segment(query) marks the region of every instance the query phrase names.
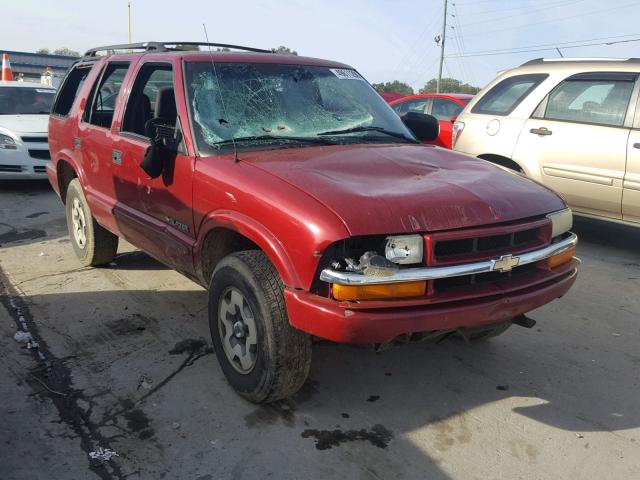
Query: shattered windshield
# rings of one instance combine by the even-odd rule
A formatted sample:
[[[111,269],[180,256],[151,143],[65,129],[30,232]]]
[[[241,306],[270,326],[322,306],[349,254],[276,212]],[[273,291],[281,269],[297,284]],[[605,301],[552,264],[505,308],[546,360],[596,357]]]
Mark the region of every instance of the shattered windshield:
[[[190,111],[199,149],[205,152],[213,153],[235,141],[239,149],[267,143],[270,149],[274,146],[295,143],[305,146],[315,143],[409,142],[415,139],[399,118],[373,89],[355,70],[300,65],[252,64],[191,62],[186,64],[186,78]]]

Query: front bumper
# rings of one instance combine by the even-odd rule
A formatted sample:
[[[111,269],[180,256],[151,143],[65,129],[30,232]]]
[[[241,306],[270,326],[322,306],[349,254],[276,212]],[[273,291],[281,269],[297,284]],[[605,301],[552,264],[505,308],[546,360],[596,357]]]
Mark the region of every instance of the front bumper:
[[[34,143],[17,141],[15,149],[0,149],[0,179],[47,179],[46,166],[50,161],[46,158],[37,158],[31,155],[42,152],[48,152],[48,145],[45,143]]]
[[[505,255],[498,259],[489,260],[452,266],[409,268],[398,270],[395,274],[388,276],[367,276],[359,273],[339,271],[328,269],[321,271],[320,280],[330,283],[344,285],[365,285],[420,281],[433,280],[500,271],[500,260],[507,259],[514,262],[509,268],[530,264],[558,255],[577,246],[578,236],[570,232],[566,237],[557,242],[540,249],[526,253],[520,254],[516,257],[509,255]]]
[[[578,260],[575,259],[562,268],[563,274],[546,282],[527,287],[504,294],[500,292],[485,297],[447,302],[437,304],[402,306],[401,301],[394,307],[365,309],[363,302],[357,305],[337,301],[308,292],[286,288],[284,293],[290,322],[292,326],[315,336],[336,342],[359,344],[388,342],[400,335],[408,333],[447,330],[465,327],[488,325],[505,321],[544,305],[564,295],[576,281]]]

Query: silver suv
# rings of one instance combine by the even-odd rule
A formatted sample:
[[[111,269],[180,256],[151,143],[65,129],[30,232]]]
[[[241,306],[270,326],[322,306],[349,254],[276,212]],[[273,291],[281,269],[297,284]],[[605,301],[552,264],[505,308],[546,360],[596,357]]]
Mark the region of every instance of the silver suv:
[[[479,93],[467,106],[454,125],[453,139],[454,149],[523,173],[558,192],[576,213],[640,226],[640,104],[638,100],[640,85],[640,59],[537,59],[502,73]]]

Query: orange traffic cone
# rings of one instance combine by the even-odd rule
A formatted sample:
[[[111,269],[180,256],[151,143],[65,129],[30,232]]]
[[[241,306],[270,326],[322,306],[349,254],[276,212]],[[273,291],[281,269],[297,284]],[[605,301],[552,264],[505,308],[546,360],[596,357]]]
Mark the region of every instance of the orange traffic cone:
[[[2,60],[2,73],[1,80],[4,81],[10,81],[14,80],[8,54],[7,53],[3,53]]]

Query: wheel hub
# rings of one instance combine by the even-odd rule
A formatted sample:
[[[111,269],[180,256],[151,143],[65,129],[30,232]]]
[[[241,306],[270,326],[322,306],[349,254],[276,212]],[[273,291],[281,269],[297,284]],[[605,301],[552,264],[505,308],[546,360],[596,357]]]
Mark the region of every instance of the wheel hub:
[[[86,235],[86,221],[84,212],[78,198],[74,198],[72,202],[71,215],[73,236],[76,243],[81,249],[84,249],[87,240]]]
[[[257,359],[257,330],[255,318],[251,308],[243,294],[234,287],[229,287],[223,293],[220,298],[218,314],[218,325],[220,337],[225,355],[235,370],[242,374],[249,374],[253,369]]]

